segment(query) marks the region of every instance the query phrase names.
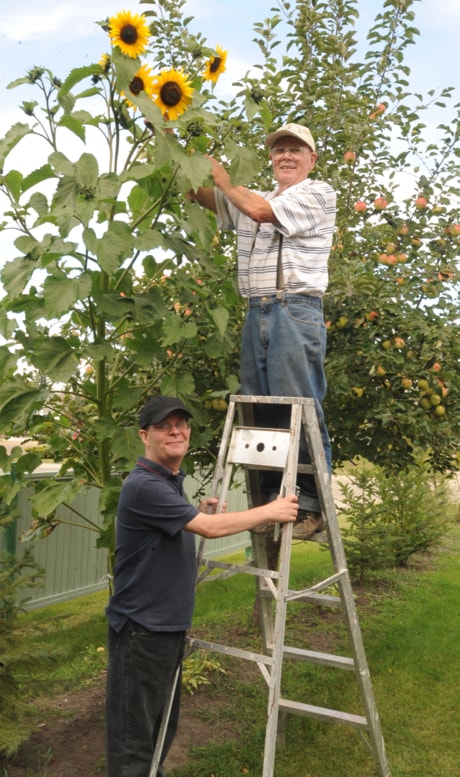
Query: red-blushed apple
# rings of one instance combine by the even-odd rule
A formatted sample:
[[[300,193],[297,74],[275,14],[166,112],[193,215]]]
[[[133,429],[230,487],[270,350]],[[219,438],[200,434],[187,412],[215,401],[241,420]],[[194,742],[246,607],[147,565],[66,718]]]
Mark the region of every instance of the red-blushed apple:
[[[403,388],[408,389],[412,387],[412,380],[408,377],[403,377],[401,380],[401,384]]]
[[[441,364],[438,362],[434,362],[434,363],[431,368],[433,372],[437,372],[441,371]]]
[[[352,164],[355,162],[356,158],[356,154],[353,150],[349,150],[345,152],[343,156],[343,160],[348,164]]]
[[[354,210],[359,213],[363,213],[367,211],[367,206],[365,202],[363,201],[359,201],[354,204]]]
[[[394,340],[394,346],[399,349],[401,349],[405,346],[405,342],[403,338],[399,337],[395,337]]]
[[[409,232],[409,228],[407,224],[403,224],[399,227],[398,232],[398,234],[402,236],[404,236],[408,234]]]
[[[388,204],[387,200],[383,197],[377,197],[374,202],[374,207],[378,210],[383,210],[387,208]]]
[[[449,226],[449,232],[452,236],[456,236],[460,235],[460,223],[456,223]]]
[[[403,253],[398,253],[397,256],[398,263],[406,263],[408,259],[408,258],[407,254]]]
[[[420,196],[418,197],[417,197],[414,204],[417,209],[424,209],[426,208],[428,204],[427,200],[424,196]]]
[[[443,397],[446,397],[449,392],[449,391],[445,384],[442,380],[441,378],[437,378],[438,383],[441,389],[441,393]]]

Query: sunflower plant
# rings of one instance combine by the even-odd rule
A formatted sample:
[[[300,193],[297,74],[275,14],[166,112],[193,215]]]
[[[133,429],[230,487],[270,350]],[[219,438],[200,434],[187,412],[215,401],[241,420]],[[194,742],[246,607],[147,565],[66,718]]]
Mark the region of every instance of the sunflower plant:
[[[74,516],[77,523],[99,533],[99,543],[113,550],[113,525],[121,474],[131,467],[138,453],[137,412],[149,394],[159,392],[181,396],[193,410],[195,451],[188,464],[206,470],[214,461],[227,393],[238,389],[237,346],[241,314],[232,259],[224,242],[216,238],[214,221],[189,204],[184,193],[208,180],[210,166],[206,153],[229,132],[215,108],[215,84],[225,65],[226,53],[185,32],[175,2],[172,18],[165,18],[165,4],[149,0],[150,13],[136,14],[124,10],[101,23],[101,45],[110,44],[98,63],[75,69],[62,81],[46,68],[35,68],[9,86],[33,88],[41,98],[21,105],[29,122],[15,124],[0,143],[1,165],[5,171],[13,154],[28,144],[41,159],[37,169],[25,175],[14,168],[2,174],[0,187],[7,211],[1,229],[17,232],[1,277],[5,291],[0,310],[2,379],[0,383],[1,433],[28,436],[43,444],[26,454],[17,449],[9,457],[3,448],[0,496],[8,505],[46,455],[59,464],[58,477],[34,482],[34,521],[28,536],[45,536],[55,529],[55,508],[63,502],[70,505],[74,494],[89,486],[99,488],[103,527],[97,526],[91,516]],[[174,25],[176,50],[168,59],[161,45]]]

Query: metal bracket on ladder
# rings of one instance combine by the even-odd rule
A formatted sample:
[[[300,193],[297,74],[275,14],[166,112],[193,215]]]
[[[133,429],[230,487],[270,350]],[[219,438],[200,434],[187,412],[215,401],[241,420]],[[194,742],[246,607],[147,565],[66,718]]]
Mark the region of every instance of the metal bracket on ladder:
[[[278,570],[268,568],[266,547],[267,537],[252,533],[253,561],[245,564],[231,564],[203,559],[204,540],[200,544],[198,553],[199,581],[203,580],[213,568],[222,571],[211,579],[238,573],[252,574],[256,577],[264,648],[263,654],[193,638],[188,640],[190,646],[214,651],[255,662],[266,682],[269,696],[262,777],[273,777],[277,742],[282,738],[282,729],[289,713],[352,726],[361,733],[373,756],[378,777],[391,777],[352,591],[313,399],[289,397],[267,397],[231,395],[211,492],[219,499],[219,510],[230,486],[233,467],[242,466],[246,473],[249,506],[260,504],[261,496],[258,490],[258,472],[264,469],[277,470],[282,473],[281,494],[295,493],[297,472],[310,472],[314,475],[322,512],[327,528],[327,539],[335,573],[304,590],[294,591],[289,588],[292,524],[282,525]],[[355,672],[364,714],[358,715],[282,698],[281,689],[283,662],[289,658]],[[285,643],[287,604],[300,600],[305,602],[338,606],[343,614],[348,634],[351,657],[291,647]],[[254,423],[254,407],[261,404],[289,405],[291,410],[291,425],[286,429],[258,428]],[[305,438],[312,464],[298,465],[299,442],[301,433]],[[329,594],[332,585],[339,591],[337,596]],[[236,407],[242,423],[235,425]],[[273,620],[273,601],[276,615]]]

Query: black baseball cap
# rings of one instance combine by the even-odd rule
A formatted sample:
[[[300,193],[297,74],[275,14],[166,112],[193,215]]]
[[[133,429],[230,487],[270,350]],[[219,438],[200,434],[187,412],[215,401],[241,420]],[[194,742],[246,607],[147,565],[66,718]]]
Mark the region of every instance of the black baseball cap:
[[[145,428],[152,424],[158,423],[166,418],[166,416],[175,411],[180,411],[188,418],[192,418],[192,413],[185,407],[181,400],[176,397],[157,395],[149,399],[144,407],[141,411],[139,417],[140,427]]]

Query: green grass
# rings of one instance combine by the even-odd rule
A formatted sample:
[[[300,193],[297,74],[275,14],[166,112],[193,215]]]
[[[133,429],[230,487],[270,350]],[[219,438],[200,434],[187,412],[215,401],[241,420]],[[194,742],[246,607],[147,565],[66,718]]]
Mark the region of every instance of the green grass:
[[[460,682],[460,640],[458,613],[460,526],[454,527],[441,550],[407,569],[386,571],[365,586],[355,587],[360,623],[391,770],[392,777],[459,777],[460,741],[458,734],[458,706]],[[219,655],[219,661],[228,673],[213,672],[208,678],[211,684],[200,687],[196,694],[202,704],[197,713],[204,723],[210,721],[227,733],[216,744],[191,749],[189,764],[172,772],[170,777],[259,777],[262,773],[267,697],[266,685],[254,664]],[[62,691],[99,681],[106,662],[104,592],[21,615],[19,624],[24,650],[52,656],[35,671],[34,692],[39,703],[41,694]],[[362,739],[349,727],[290,715],[285,747],[276,753],[276,777],[372,777],[376,774],[374,762]],[[198,588],[193,635],[257,650],[261,649],[260,634],[253,624],[254,577],[239,576],[224,580],[206,582]],[[312,703],[362,713],[354,674],[298,662],[286,662],[283,674],[283,695]],[[288,629],[290,645],[297,641],[306,647],[326,644],[328,651],[349,653],[346,633],[340,618],[333,611],[298,603],[289,608]],[[300,543],[292,549],[291,587],[300,588],[329,575],[330,556],[313,543]],[[230,559],[241,562],[243,553]],[[31,688],[24,673],[24,688]]]

